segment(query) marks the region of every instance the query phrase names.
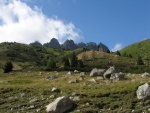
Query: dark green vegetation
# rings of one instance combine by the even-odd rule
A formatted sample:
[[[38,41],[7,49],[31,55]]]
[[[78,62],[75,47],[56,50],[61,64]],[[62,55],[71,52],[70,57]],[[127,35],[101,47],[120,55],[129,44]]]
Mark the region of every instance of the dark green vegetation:
[[[4,73],[8,73],[12,71],[13,67],[13,65],[11,61],[7,61],[5,65],[3,71],[4,69]]]

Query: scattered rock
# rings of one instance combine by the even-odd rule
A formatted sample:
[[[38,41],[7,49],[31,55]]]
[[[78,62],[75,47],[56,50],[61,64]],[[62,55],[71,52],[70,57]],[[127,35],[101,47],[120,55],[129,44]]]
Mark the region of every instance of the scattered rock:
[[[36,112],[40,112],[42,110],[40,109],[36,109]]]
[[[81,82],[83,79],[83,77],[80,76],[79,79]]]
[[[50,98],[50,99],[54,99],[55,97],[55,95],[51,95]]]
[[[75,79],[71,80],[67,83],[77,83],[77,80]]]
[[[72,100],[75,101],[80,101],[80,97],[79,96],[75,96],[75,98],[74,96]]]
[[[116,73],[112,74],[111,75],[110,79],[113,80],[123,80],[125,77],[124,78],[125,74],[121,72],[120,73]]]
[[[150,77],[150,74],[146,72],[141,75],[143,78],[147,78]]]
[[[31,109],[34,109],[36,107],[34,105],[29,105],[31,106],[27,108]]]
[[[89,106],[90,106],[90,104],[88,102],[84,105]]]
[[[78,70],[74,70],[74,73],[79,73],[79,71]]]
[[[82,76],[86,75],[86,72],[80,72],[80,75],[84,75]]]
[[[111,74],[115,73],[115,68],[112,66],[103,74],[104,78],[110,78],[111,76]]]
[[[143,100],[147,99],[150,95],[150,87],[148,83],[146,83],[138,87],[137,91],[136,92],[138,100],[139,99],[143,99]]]
[[[101,76],[97,77],[97,80],[101,80],[105,79]]]
[[[39,99],[35,98],[31,100],[28,102],[32,103],[37,101]]]
[[[53,80],[57,77],[53,76],[48,76],[44,79],[49,80]]]
[[[71,74],[70,70],[67,74],[67,75],[71,75]]]
[[[21,95],[21,98],[25,97],[27,95],[24,93],[19,94]]]
[[[53,102],[46,106],[47,108],[46,109],[47,113],[55,112],[56,113],[63,113],[69,110],[73,107],[73,103],[68,97],[64,96],[62,97],[57,98],[54,102]]]
[[[99,69],[95,68],[91,71],[90,76],[103,76],[103,75],[105,71],[105,69]]]
[[[42,72],[38,72],[40,73],[37,75],[41,76],[42,74]]]
[[[91,79],[87,81],[94,83],[92,84],[96,84],[97,83],[95,79]]]
[[[55,87],[53,87],[51,91],[54,92],[60,92],[60,89],[59,89]]]

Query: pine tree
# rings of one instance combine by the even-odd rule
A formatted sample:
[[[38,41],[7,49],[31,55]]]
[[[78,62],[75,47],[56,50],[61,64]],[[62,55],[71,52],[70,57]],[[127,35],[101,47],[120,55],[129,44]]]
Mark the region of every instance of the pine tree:
[[[74,52],[73,52],[70,59],[71,65],[71,67],[75,67],[77,64],[77,58]]]
[[[68,58],[64,58],[64,67],[69,67],[70,66],[69,59]]]
[[[144,63],[141,57],[142,56],[138,56],[137,63],[137,65],[144,65]]]
[[[12,71],[13,67],[13,65],[11,61],[10,61],[6,62],[6,63],[3,70],[4,70],[4,73],[8,73]]]

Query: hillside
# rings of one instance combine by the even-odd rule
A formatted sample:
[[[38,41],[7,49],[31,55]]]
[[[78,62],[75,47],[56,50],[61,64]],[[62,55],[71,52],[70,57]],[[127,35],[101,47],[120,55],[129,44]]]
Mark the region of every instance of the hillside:
[[[0,44],[0,55],[1,53],[0,60],[0,67],[2,68],[5,62],[9,60],[13,62],[14,66],[14,70],[23,69],[35,68],[39,69],[46,66],[47,64],[48,59],[52,59],[57,63],[61,62],[61,59],[62,61],[64,57],[68,57],[72,52],[75,52],[77,54],[81,52],[82,50],[83,49],[78,49],[73,51],[60,49],[56,49],[48,47],[41,46],[37,46],[24,44],[13,42],[11,43],[5,42]]]
[[[122,49],[120,52],[123,57],[123,55],[127,55],[131,54],[133,56],[131,57],[138,58],[136,57],[140,56],[144,59],[142,60],[146,60],[144,61],[150,63],[150,39],[149,39],[136,43],[132,44]]]
[[[121,56],[116,55],[116,53],[109,53],[103,52],[103,50],[102,49],[98,50],[91,50],[83,48],[80,48],[75,50],[57,49],[48,47],[32,45],[22,44],[14,42],[12,43],[5,42],[0,44],[0,55],[1,53],[0,60],[0,66],[1,70],[3,68],[6,61],[12,61],[12,62],[14,66],[13,70],[32,70],[30,69],[39,70],[46,70],[49,58],[54,60],[56,64],[56,68],[51,70],[75,70],[86,71],[88,72],[92,70],[90,69],[97,68],[105,69],[111,66],[115,66],[115,67],[117,71],[135,73],[144,72],[148,72],[149,68],[149,65],[144,65],[140,66],[136,64],[137,59],[134,56],[133,58]],[[75,67],[73,67],[69,66],[64,68],[64,58],[68,58],[70,61],[71,56],[73,52],[77,55],[77,59],[78,61]],[[84,65],[82,68],[77,64],[81,61],[82,61]],[[145,53],[149,53],[148,49],[145,49]],[[128,51],[125,53],[129,53],[134,54]],[[133,43],[133,47],[137,45],[136,44],[134,45]],[[144,44],[142,43],[143,44],[138,44],[140,45]],[[147,46],[149,46],[148,43]],[[123,51],[124,50],[120,51],[123,52]]]

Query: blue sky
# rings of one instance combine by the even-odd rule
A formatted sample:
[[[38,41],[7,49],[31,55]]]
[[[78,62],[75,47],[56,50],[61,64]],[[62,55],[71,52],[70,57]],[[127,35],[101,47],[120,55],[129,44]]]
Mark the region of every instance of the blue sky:
[[[34,40],[43,41],[42,43],[47,42],[53,37],[57,38],[62,44],[67,38],[72,39],[76,42],[95,42],[97,43],[101,42],[108,46],[111,50],[115,50],[120,49],[128,45],[145,39],[150,38],[150,0],[19,0],[21,1],[13,0],[5,0],[9,2],[4,4],[4,0],[0,0],[1,5],[7,7],[7,12],[4,7],[1,11],[8,13],[7,15],[0,15],[0,33],[3,33],[5,29],[8,31],[13,29],[13,33],[10,32],[6,32],[2,35],[0,35],[1,39],[3,35],[6,40],[9,36],[5,34],[10,34],[15,37],[8,40],[9,41],[15,40],[21,42],[29,43]],[[17,8],[26,9],[25,11],[19,12],[12,8],[7,6],[11,4]],[[25,18],[25,25],[20,21],[22,17],[22,12],[26,12],[24,16]],[[10,14],[9,8],[14,11]],[[20,36],[16,35],[19,30]],[[31,16],[31,20],[29,20],[28,16]],[[17,30],[15,34],[12,34],[15,32],[14,28]],[[9,25],[14,26],[10,29]],[[27,38],[23,37],[25,34]],[[46,28],[43,28],[45,24]],[[36,29],[40,27],[42,29]],[[34,22],[37,22],[32,25]],[[9,22],[9,18],[11,18]],[[22,37],[22,39],[18,38]],[[0,40],[1,42],[4,40]],[[25,26],[30,25],[27,27]]]

